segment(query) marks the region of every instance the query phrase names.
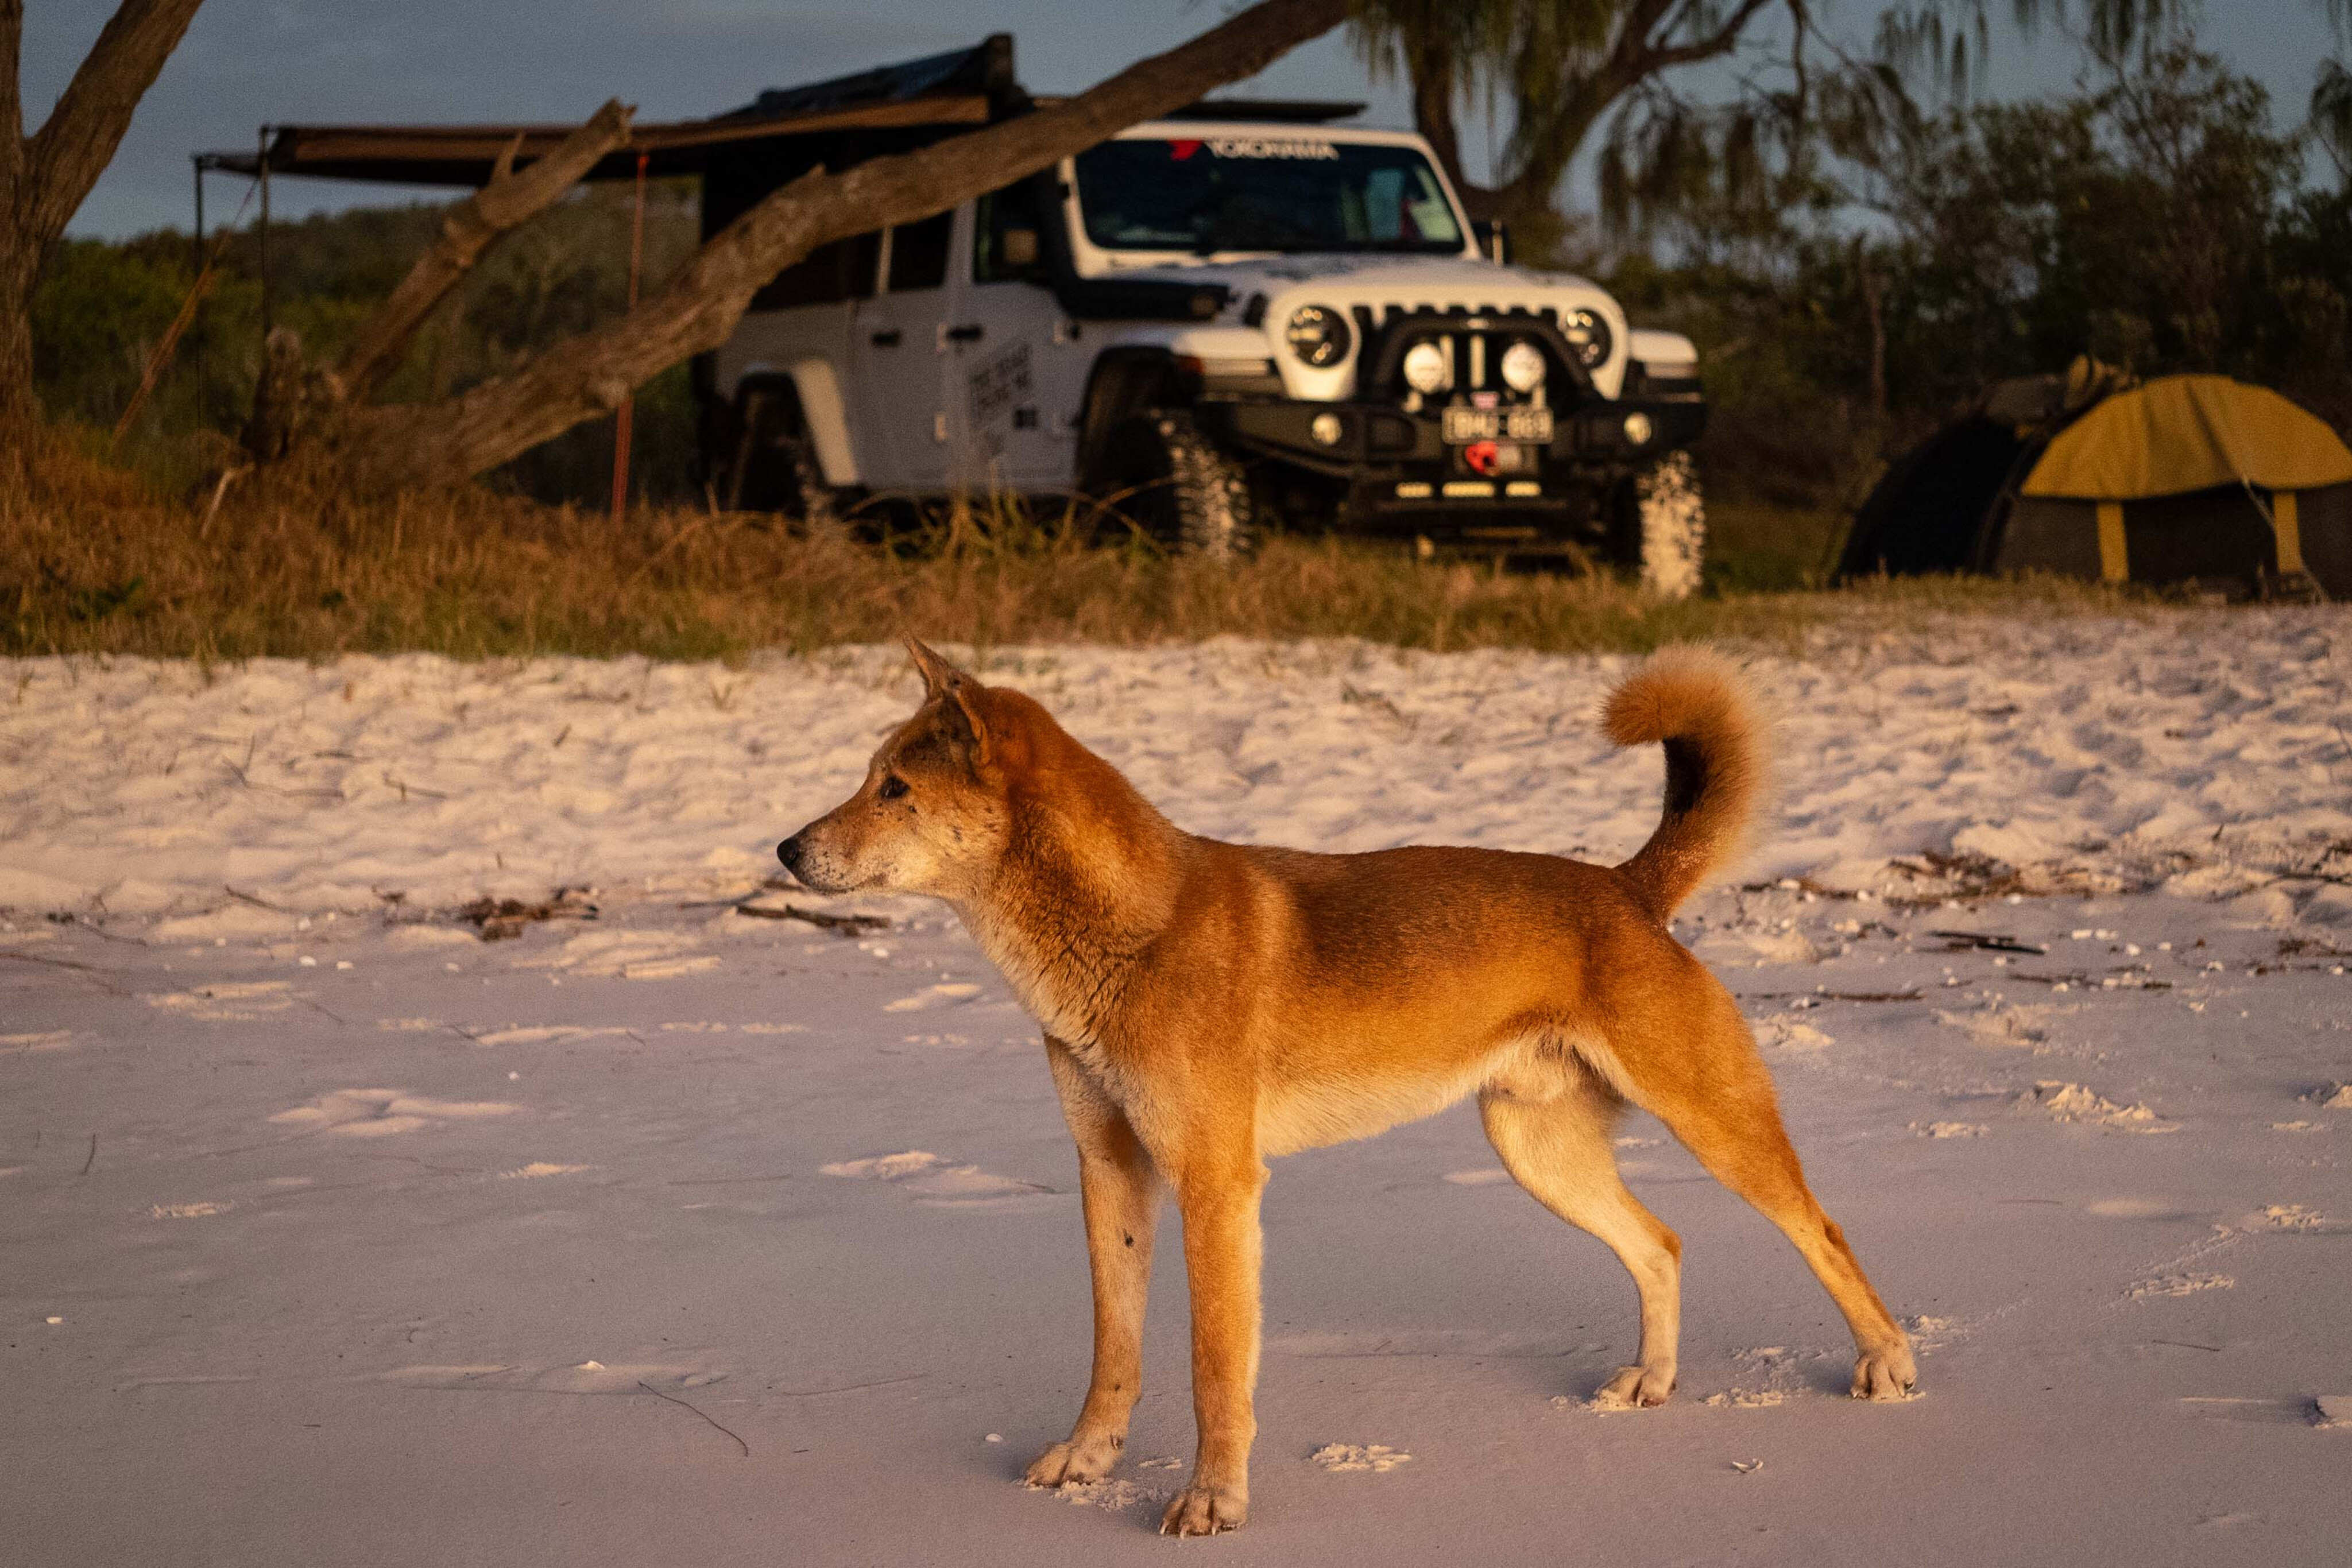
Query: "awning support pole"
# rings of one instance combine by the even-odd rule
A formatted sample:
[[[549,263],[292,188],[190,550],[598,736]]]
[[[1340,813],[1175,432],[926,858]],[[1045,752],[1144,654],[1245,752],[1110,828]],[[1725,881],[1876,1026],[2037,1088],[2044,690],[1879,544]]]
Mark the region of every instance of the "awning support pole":
[[[616,525],[625,517],[633,427],[634,393],[621,402],[615,415],[614,469],[610,516]],[[642,150],[637,153],[627,292],[627,308],[634,310],[638,301],[642,265],[648,153]]]
[[[269,249],[270,218],[270,194],[268,145],[269,126],[264,124],[257,132],[257,173],[260,205],[258,220],[258,267],[261,284],[260,319],[265,356],[273,320],[274,294]]]

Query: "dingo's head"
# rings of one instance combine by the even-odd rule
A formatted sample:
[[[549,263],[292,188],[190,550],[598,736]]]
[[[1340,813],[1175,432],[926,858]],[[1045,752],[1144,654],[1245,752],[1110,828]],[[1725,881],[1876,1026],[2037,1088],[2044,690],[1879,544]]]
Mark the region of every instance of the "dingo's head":
[[[1019,720],[1017,694],[992,691],[911,638],[908,646],[926,684],[925,701],[914,716],[893,733],[875,753],[864,783],[848,800],[779,844],[781,862],[810,888],[825,893],[865,891],[920,894],[952,899],[976,893],[1003,852],[1011,815],[1006,800],[1006,747]]]

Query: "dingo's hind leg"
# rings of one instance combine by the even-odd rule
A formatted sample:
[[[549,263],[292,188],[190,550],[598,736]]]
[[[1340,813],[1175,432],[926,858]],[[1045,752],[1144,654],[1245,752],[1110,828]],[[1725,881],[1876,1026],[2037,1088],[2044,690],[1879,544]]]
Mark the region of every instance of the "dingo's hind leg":
[[[1630,1098],[1663,1121],[1716,1179],[1756,1207],[1790,1239],[1836,1304],[1854,1337],[1858,1356],[1851,1391],[1856,1398],[1903,1399],[1916,1384],[1916,1363],[1907,1337],[1871,1285],[1841,1230],[1811,1194],[1779,1113],[1772,1086],[1749,1030],[1730,997],[1717,988],[1718,996],[1694,1019],[1687,1010],[1676,1027],[1696,1030],[1697,1038],[1669,1050],[1617,1051],[1614,1064]]]
[[[1566,1076],[1550,1082],[1497,1081],[1481,1092],[1480,1109],[1486,1135],[1507,1170],[1523,1188],[1559,1218],[1594,1235],[1612,1249],[1635,1282],[1640,1297],[1641,1334],[1637,1363],[1621,1368],[1597,1393],[1600,1403],[1633,1406],[1664,1404],[1675,1384],[1679,1308],[1679,1239],[1626,1188],[1616,1168],[1612,1134],[1622,1103],[1612,1090],[1586,1072],[1571,1068]]]

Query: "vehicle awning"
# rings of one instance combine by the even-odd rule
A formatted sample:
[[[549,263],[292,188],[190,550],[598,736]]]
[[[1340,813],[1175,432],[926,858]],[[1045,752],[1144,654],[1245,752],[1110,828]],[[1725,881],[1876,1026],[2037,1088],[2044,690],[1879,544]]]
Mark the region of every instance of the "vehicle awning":
[[[843,132],[979,126],[1027,106],[1013,78],[1012,37],[997,34],[975,47],[793,89],[772,89],[741,110],[702,120],[636,125],[626,146],[600,162],[586,177],[592,180],[634,177],[641,152],[653,177],[704,172],[715,160],[741,153],[759,143]],[[266,162],[269,172],[407,184],[480,186],[510,144],[525,162],[550,151],[577,125],[509,124],[464,125],[283,125],[266,127],[267,150],[198,154],[198,167],[252,175]]]

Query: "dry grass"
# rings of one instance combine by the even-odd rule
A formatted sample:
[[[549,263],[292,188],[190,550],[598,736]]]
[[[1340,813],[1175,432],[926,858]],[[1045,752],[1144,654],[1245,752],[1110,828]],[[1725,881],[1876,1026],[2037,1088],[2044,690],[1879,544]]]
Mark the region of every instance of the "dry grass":
[[[642,510],[617,530],[602,516],[475,491],[362,503],[293,475],[236,487],[207,518],[210,489],[174,498],[96,460],[58,436],[37,458],[28,489],[0,498],[0,653],[134,653],[212,660],[423,650],[465,658],[548,653],[730,659],[766,647],[799,651],[917,632],[946,642],[1144,643],[1233,634],[1274,638],[1346,636],[1435,651],[1498,646],[1559,651],[1643,649],[1697,635],[1791,644],[1813,626],[1856,613],[1906,620],[1925,612],[2110,612],[2128,602],[2105,590],[2071,583],[1910,582],[1831,592],[1734,592],[1664,605],[1610,580],[1498,573],[1489,566],[1418,562],[1401,553],[1328,540],[1277,540],[1234,570],[1170,557],[1145,544],[1093,548],[1011,509],[890,550],[788,532],[762,516]]]

